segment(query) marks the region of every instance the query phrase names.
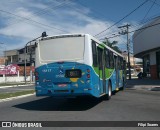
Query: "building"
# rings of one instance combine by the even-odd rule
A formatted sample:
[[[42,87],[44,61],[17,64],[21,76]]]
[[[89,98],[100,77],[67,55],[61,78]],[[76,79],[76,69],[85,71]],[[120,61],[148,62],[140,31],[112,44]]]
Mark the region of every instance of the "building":
[[[160,79],[160,38],[159,34],[160,30],[160,17],[156,17],[158,18],[155,18],[150,22],[140,28],[140,30],[135,32],[133,36],[133,42],[134,56],[138,58],[142,58],[143,60],[143,71],[147,76],[152,78],[153,79]]]
[[[130,54],[130,63],[131,67],[134,67],[135,65],[135,57],[134,56]],[[122,53],[125,58],[125,59],[128,64],[128,53],[126,51]]]
[[[3,52],[5,53],[6,61],[7,66],[8,64],[17,63],[18,61],[18,52],[15,48],[14,50],[10,50]]]
[[[5,58],[4,57],[0,57],[0,65],[5,65]]]
[[[131,54],[130,55],[130,60],[131,72],[131,76],[137,76],[138,73],[143,71],[142,66],[142,59],[136,58]],[[125,58],[125,59],[128,64],[128,53],[125,51],[122,53]],[[128,66],[127,68],[127,75],[129,75]]]
[[[17,64],[19,67],[19,72],[21,76],[24,75],[25,71],[24,73],[25,63],[25,58],[26,60],[26,74],[29,75],[30,75],[30,73],[31,69],[33,73],[34,72],[35,60],[35,47],[32,45],[28,46],[27,45],[26,52],[25,54],[25,48],[10,50],[5,51],[6,63],[6,65],[13,64]]]
[[[10,50],[5,51],[5,55],[7,60],[6,63],[7,64],[16,64],[20,66],[24,66],[25,64],[25,58],[26,60],[26,65],[29,66],[33,63],[34,63],[35,59],[35,47],[33,46],[27,46],[26,53],[25,52],[25,48]]]
[[[142,66],[141,61],[142,63],[142,60],[133,56],[134,55],[130,54],[130,64],[131,68],[133,68],[138,65],[138,66]],[[128,54],[125,50],[122,54],[125,58],[126,62],[128,62]]]

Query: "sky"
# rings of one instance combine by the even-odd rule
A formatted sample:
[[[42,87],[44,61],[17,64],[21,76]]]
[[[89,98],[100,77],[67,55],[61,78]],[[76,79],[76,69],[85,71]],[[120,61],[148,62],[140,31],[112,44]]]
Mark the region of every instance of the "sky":
[[[19,49],[24,47],[26,43],[40,36],[45,30],[48,36],[61,34],[76,33],[86,33],[90,34],[94,36],[97,34],[96,38],[102,41],[102,40],[106,38],[111,37],[117,34],[121,31],[118,27],[127,24],[131,25],[128,31],[136,30],[144,24],[154,18],[160,15],[160,0],[149,0],[145,2],[147,0],[0,0],[0,55],[3,55],[3,51],[6,50]],[[126,41],[127,43],[126,35],[123,35],[119,37],[110,38],[109,41],[118,41],[118,46],[122,51],[126,51]],[[132,53],[132,37],[133,33],[130,33],[129,36],[131,40],[130,49]],[[143,3],[145,4],[136,10],[135,9],[142,4]],[[107,30],[100,34],[98,34],[104,30]],[[131,13],[134,9],[135,11]],[[108,27],[112,27],[108,29]],[[129,15],[127,14],[132,13]],[[120,19],[125,18],[122,20]]]

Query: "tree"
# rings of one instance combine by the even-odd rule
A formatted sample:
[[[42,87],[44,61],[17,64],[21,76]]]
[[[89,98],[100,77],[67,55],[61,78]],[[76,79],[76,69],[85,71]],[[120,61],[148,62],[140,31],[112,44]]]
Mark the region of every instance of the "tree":
[[[122,53],[122,52],[117,45],[119,43],[116,41],[111,42],[109,40],[102,42],[114,50],[120,53]]]

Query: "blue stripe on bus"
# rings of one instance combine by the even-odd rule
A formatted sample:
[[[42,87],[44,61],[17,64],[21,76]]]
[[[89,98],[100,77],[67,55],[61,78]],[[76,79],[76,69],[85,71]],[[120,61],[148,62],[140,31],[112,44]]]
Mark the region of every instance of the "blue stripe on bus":
[[[63,63],[52,63],[38,67],[37,69],[36,67],[36,72],[38,72],[40,76],[38,80],[36,82],[36,88],[35,86],[37,96],[70,96],[70,97],[74,96],[91,95],[96,97],[100,97],[101,91],[103,88],[102,84],[102,80],[100,80],[98,75],[95,72],[92,67],[84,64],[73,62],[65,62]],[[82,70],[82,77],[80,78],[66,78],[65,75],[65,71],[69,69],[78,69]],[[116,73],[115,70],[112,74],[112,75],[110,78],[112,82],[112,90],[115,90],[116,88],[116,81],[115,77]],[[91,78],[87,79],[87,74],[89,74],[86,69],[90,69],[90,72]],[[108,88],[108,80],[106,80],[106,91]]]

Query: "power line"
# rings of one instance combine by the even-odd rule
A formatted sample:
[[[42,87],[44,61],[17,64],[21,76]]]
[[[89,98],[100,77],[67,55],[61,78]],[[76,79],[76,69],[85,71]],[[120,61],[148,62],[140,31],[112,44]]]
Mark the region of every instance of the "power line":
[[[137,7],[132,11],[125,16],[121,19],[106,29],[95,35],[94,34],[95,37],[99,35],[107,30],[111,28],[123,20],[129,16],[142,6],[149,1],[147,0],[144,1],[144,2]]]
[[[98,15],[96,15],[96,17],[101,18],[100,16],[106,17],[106,15],[101,12],[99,12],[98,10],[92,9],[92,11],[95,13],[98,14]],[[81,2],[80,2],[80,0],[78,0],[79,1],[79,3],[82,6],[86,8],[87,7],[88,8],[86,5]],[[113,21],[112,19],[111,21]],[[101,15],[99,16],[99,15]]]
[[[132,38],[134,39],[141,33],[145,30],[144,29],[155,26],[160,24],[160,23],[156,23],[158,24],[155,24],[142,28],[135,30],[138,31],[143,30],[141,32],[137,32],[137,34]],[[158,18],[155,22],[159,20]],[[130,33],[132,33],[131,31]],[[133,30],[133,32],[134,32],[134,31]]]
[[[148,0],[153,3],[152,4],[151,6],[145,15],[143,19],[143,20],[140,21],[138,25],[133,25],[131,26],[139,27],[141,24],[142,26],[141,21],[142,21],[146,18],[151,9],[152,9],[153,5],[158,5],[160,8],[160,4],[157,3],[156,0],[152,1],[153,0]],[[93,13],[96,13],[104,17],[107,17],[102,13],[97,11],[97,10],[91,9],[95,12]],[[78,0],[80,5],[84,7],[87,7],[79,0]]]
[[[141,26],[145,23],[151,20],[156,18],[156,17],[160,15],[158,14],[156,15],[154,15],[150,17],[147,19],[142,23],[143,20],[142,20],[138,22],[137,21],[137,25],[132,24],[132,26],[140,28],[138,27]],[[157,4],[160,8],[160,4],[156,3],[156,0],[153,2],[152,0],[148,0],[153,3],[152,6],[151,6],[152,8],[154,4]],[[136,35],[138,35],[142,32],[140,32]],[[148,11],[152,9],[151,8],[147,11],[150,12]],[[145,15],[144,19],[146,17]],[[157,21],[159,19],[155,20]],[[111,36],[110,36],[111,38],[113,37]],[[115,35],[118,36],[120,35]],[[149,13],[147,13],[147,14],[148,14]]]
[[[47,7],[41,10],[33,13],[34,16],[36,17],[35,15],[39,16],[39,15],[42,15],[48,13],[48,9],[54,10],[59,8],[67,4],[67,3],[69,3],[69,2],[64,2],[58,5],[55,6],[54,3],[49,6],[49,7]],[[18,23],[21,22],[25,21],[26,19],[21,20]],[[16,23],[10,24],[9,25],[17,24],[17,22]],[[52,8],[52,6],[54,7]],[[54,6],[53,5],[54,5]]]
[[[149,0],[151,2],[157,5],[158,6],[160,6],[160,4],[155,1]]]
[[[159,23],[153,24],[149,26],[141,28],[140,29],[134,30],[128,33],[131,33],[137,31],[143,30],[151,27],[156,26],[160,24],[160,21]]]
[[[153,4],[152,5],[148,11],[146,15],[147,15],[153,6],[155,3],[156,5],[156,0],[154,0],[154,2],[150,0]],[[136,34],[133,39],[137,37],[138,35],[144,31],[143,29],[142,31]],[[158,18],[156,21],[159,20]],[[144,20],[143,18],[142,22]],[[148,22],[150,20],[149,18]],[[144,16],[144,18],[145,18],[145,17]]]
[[[37,23],[44,26],[58,30],[62,32],[67,32],[68,34],[68,32],[58,28],[44,24],[45,23],[41,23],[37,21],[33,20],[32,19],[20,16],[7,11],[1,10],[0,11],[1,12],[3,12],[14,16],[17,17],[24,19],[28,21],[33,21],[31,22]]]
[[[133,26],[137,27],[141,25],[141,27],[144,23],[148,22],[154,18],[160,15],[159,14],[159,13],[155,15],[151,16],[144,21],[144,20],[153,6],[154,5],[156,5],[160,7],[160,4],[157,3],[156,0],[155,1],[149,0],[149,1],[153,3],[148,11],[147,10],[146,16],[144,16],[143,20],[139,21],[138,24],[139,25],[133,25]]]
[[[73,10],[74,8],[74,12],[75,11],[83,15],[83,16],[87,16],[94,19],[94,18],[98,18],[99,20],[100,17],[95,15],[93,16],[88,15],[85,13],[84,13],[80,10],[75,7],[69,5],[68,7],[72,8]],[[105,25],[108,25],[106,24],[108,23],[104,22]],[[99,23],[98,25],[100,25]],[[83,6],[83,5],[82,4],[82,6]],[[85,6],[85,8],[86,8],[86,7]]]
[[[127,33],[132,33],[137,31],[144,30],[151,27],[155,26],[160,25],[160,21],[159,23],[153,24],[149,26],[145,27],[139,29],[133,30]],[[122,34],[117,34],[119,35],[110,36],[112,37],[107,37],[107,39],[109,39],[117,37],[122,36]],[[99,39],[102,40],[106,40],[104,39]]]
[[[142,22],[143,22],[151,10],[154,5],[156,1],[157,0],[154,0],[154,1],[149,9],[142,20]]]

